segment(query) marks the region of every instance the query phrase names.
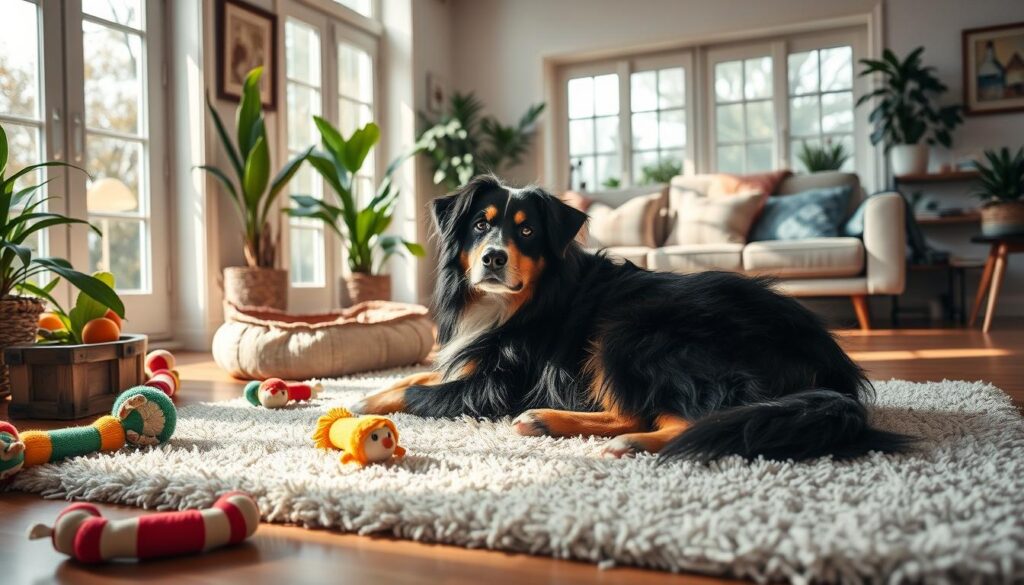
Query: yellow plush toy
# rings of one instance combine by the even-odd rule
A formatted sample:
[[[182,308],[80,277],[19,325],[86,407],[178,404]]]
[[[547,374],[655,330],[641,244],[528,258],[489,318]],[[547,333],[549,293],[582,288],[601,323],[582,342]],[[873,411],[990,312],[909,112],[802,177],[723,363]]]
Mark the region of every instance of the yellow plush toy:
[[[324,449],[339,449],[343,451],[340,461],[344,463],[356,463],[361,466],[385,461],[395,457],[402,457],[405,453],[405,449],[398,445],[399,436],[396,427],[392,421],[386,417],[373,415],[355,416],[347,410],[341,407],[330,409],[328,413],[318,419],[316,429],[312,436],[315,446]]]

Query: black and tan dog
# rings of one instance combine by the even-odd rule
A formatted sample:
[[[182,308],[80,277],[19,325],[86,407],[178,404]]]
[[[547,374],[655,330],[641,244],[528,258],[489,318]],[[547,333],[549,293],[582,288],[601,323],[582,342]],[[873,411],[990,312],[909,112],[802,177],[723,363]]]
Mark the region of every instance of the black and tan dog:
[[[521,435],[598,435],[614,437],[604,448],[604,455],[619,456],[645,451],[707,460],[729,454],[799,460],[825,455],[851,458],[872,450],[898,451],[908,444],[908,438],[871,428],[862,399],[872,391],[860,368],[850,360],[816,317],[794,300],[772,291],[764,280],[719,271],[688,275],[652,272],[583,251],[574,240],[587,216],[537,188],[515,189],[487,176],[476,178],[463,189],[433,203],[440,248],[435,300],[441,348],[436,371],[411,377],[355,406],[356,411],[381,414],[400,411],[431,417],[516,417],[513,424]]]

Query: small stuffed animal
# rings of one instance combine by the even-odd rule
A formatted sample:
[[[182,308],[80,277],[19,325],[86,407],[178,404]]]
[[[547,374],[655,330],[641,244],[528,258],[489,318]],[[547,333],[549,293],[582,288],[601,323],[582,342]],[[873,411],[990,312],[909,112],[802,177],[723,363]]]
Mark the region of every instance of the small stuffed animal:
[[[245,386],[244,393],[245,399],[255,406],[262,406],[268,408],[281,408],[291,401],[305,401],[317,398],[322,389],[322,384],[309,384],[294,382],[286,382],[277,378],[270,378],[262,382],[252,380]]]
[[[394,457],[403,457],[407,451],[398,445],[399,437],[395,424],[388,418],[375,415],[355,416],[347,410],[341,407],[330,409],[328,413],[318,419],[316,429],[312,436],[315,446],[322,449],[341,449],[343,453],[340,459],[341,463],[355,463],[361,466],[386,461]]]

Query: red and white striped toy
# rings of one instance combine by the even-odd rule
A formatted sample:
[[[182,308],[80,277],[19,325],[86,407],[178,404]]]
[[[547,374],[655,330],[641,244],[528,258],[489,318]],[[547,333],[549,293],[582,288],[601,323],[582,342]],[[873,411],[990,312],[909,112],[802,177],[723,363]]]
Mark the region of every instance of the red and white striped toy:
[[[52,528],[41,524],[30,528],[29,539],[50,537],[55,549],[82,562],[97,563],[119,558],[145,559],[203,552],[216,548],[244,541],[256,531],[260,516],[256,502],[244,492],[235,491],[224,494],[209,509],[158,513],[125,520],[107,521],[93,504],[75,503],[64,509],[58,516]]]
[[[152,387],[160,390],[172,398],[179,388],[179,384],[178,380],[170,370],[156,370],[144,384],[146,386]]]

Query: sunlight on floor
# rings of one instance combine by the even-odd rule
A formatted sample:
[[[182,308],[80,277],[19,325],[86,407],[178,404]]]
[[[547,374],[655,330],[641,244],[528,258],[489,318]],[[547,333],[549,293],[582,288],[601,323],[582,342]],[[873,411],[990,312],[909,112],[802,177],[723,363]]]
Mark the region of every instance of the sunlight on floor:
[[[1016,352],[1003,349],[989,348],[951,348],[949,349],[936,349],[881,351],[849,351],[848,353],[854,360],[862,362],[883,361],[913,360],[918,359],[945,359],[991,357],[1003,357],[1012,355]]]

